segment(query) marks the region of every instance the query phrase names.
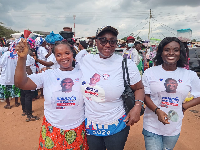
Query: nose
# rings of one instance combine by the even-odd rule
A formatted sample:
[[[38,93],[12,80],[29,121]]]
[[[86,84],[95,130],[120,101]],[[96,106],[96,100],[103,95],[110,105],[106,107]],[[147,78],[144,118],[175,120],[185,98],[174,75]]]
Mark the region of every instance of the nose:
[[[108,47],[112,47],[110,45],[110,41],[107,41],[107,42],[105,46]]]
[[[172,49],[170,51],[169,49],[169,54],[172,55],[173,55],[175,51]]]

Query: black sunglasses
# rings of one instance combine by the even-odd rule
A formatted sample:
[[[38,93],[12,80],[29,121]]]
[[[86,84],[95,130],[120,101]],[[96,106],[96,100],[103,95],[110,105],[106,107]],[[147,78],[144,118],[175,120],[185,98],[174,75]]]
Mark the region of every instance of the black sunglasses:
[[[117,40],[108,40],[104,37],[100,38],[101,37],[96,38],[99,40],[101,45],[104,46],[108,43],[111,45],[109,46],[115,46],[117,44]]]

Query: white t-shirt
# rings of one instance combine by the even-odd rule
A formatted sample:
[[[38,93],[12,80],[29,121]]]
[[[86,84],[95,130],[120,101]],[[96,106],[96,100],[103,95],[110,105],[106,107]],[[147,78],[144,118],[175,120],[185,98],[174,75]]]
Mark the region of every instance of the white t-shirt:
[[[68,130],[73,129],[79,126],[84,120],[84,104],[80,86],[81,86],[81,75],[82,77],[81,71],[75,68],[71,71],[62,71],[59,69],[50,69],[38,74],[33,74],[28,77],[37,85],[37,89],[43,88],[45,102],[44,100],[44,114],[48,122],[53,126],[61,129]],[[62,92],[62,87],[61,81],[66,78],[69,78],[73,80],[74,85],[72,87],[72,91],[70,92]],[[66,105],[70,103],[72,105]]]
[[[2,85],[14,85],[14,80],[15,70],[17,63],[18,58],[17,56],[13,58],[10,57],[10,51],[5,52],[1,57],[0,60],[0,66],[2,69],[0,81],[1,86]]]
[[[8,52],[8,47],[0,47],[0,58],[7,50]]]
[[[138,53],[138,51],[134,48],[130,48],[129,50],[125,49],[127,50],[124,50],[123,55],[124,58],[132,59],[132,61],[134,61],[137,66],[140,62],[142,58]]]
[[[47,60],[45,57],[48,53],[46,49],[45,48],[45,47],[40,46],[37,51],[38,60],[39,59],[45,61]],[[38,63],[40,69],[41,69],[45,67],[47,67],[43,65],[39,63]]]
[[[54,54],[53,53],[47,58],[47,62],[53,62],[55,64],[50,67],[50,68],[55,69],[60,68],[60,66],[57,62]]]
[[[196,98],[196,97],[200,97],[200,89],[199,91],[200,84],[200,80],[195,72],[178,67],[175,71],[165,71],[162,67],[162,65],[158,65],[160,66],[155,66],[148,69],[144,72],[142,79],[144,85],[145,93],[146,94],[150,94],[150,97],[154,104],[162,110],[167,114],[168,114],[170,124],[165,125],[159,121],[157,115],[151,110],[147,107],[146,107],[143,119],[143,125],[144,129],[153,133],[166,136],[172,136],[177,135],[180,133],[182,124],[183,115],[182,108],[182,104],[184,101],[189,91],[190,91],[192,95]],[[171,91],[175,90],[175,92],[171,94],[170,89]],[[168,81],[165,80],[168,79]]]
[[[26,65],[26,66],[30,66],[30,67],[32,71],[32,73],[36,73],[36,70],[35,59],[28,54],[27,56]]]
[[[105,59],[99,57],[99,55],[88,54],[86,50],[82,50],[77,54],[76,59],[76,67],[80,67],[83,74],[82,83],[82,87],[83,95],[85,103],[85,114],[87,119],[95,123],[100,124],[110,124],[114,122],[124,115],[125,111],[123,107],[123,102],[121,96],[124,90],[124,85],[122,69],[122,62],[123,58],[120,55],[114,54],[109,58]],[[130,60],[127,60],[127,64],[129,71],[131,85],[135,84],[141,80],[140,74],[134,62]]]

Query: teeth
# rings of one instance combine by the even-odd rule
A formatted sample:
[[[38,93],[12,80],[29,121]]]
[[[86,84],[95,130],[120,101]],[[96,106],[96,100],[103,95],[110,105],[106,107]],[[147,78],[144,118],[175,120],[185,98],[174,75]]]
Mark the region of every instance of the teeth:
[[[167,57],[170,59],[174,59],[174,57]]]

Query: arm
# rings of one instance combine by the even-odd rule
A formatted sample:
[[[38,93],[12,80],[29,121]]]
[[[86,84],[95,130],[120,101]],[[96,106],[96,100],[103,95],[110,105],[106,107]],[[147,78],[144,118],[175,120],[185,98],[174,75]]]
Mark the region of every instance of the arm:
[[[134,123],[136,123],[140,120],[140,116],[141,108],[143,103],[139,101],[136,101],[134,106],[130,111],[127,116],[125,120],[124,120],[125,122],[128,121],[127,126],[134,125]],[[140,81],[133,85],[131,85],[132,90],[136,92],[134,92],[135,96],[135,100],[139,100],[144,101],[144,87],[141,80]]]
[[[157,110],[156,109],[157,107],[153,102],[150,97],[150,94],[145,94],[145,104],[147,107],[157,114],[158,118],[158,120],[164,124],[169,124],[167,117],[168,117],[166,113],[163,111],[159,109],[157,109]],[[155,110],[157,111],[155,112],[155,111]]]
[[[50,48],[47,55],[44,57],[47,58],[52,54],[52,48]]]
[[[14,80],[15,86],[19,87],[20,89],[27,90],[35,90],[37,86],[36,85],[32,80],[27,77],[26,72],[26,60],[28,52],[28,48],[26,39],[22,39],[22,41],[17,45],[15,49],[16,49],[18,56],[17,67],[16,65]]]
[[[195,98],[188,102],[184,103],[183,104],[182,106],[184,110],[182,111],[185,111],[191,107],[195,106],[199,104],[200,104],[200,97],[196,98]]]
[[[51,62],[49,62],[35,58],[36,61],[45,66],[49,67],[53,65],[54,65],[54,63],[50,61]]]

